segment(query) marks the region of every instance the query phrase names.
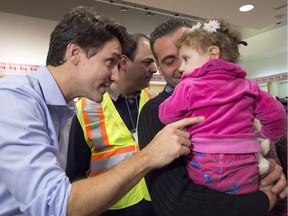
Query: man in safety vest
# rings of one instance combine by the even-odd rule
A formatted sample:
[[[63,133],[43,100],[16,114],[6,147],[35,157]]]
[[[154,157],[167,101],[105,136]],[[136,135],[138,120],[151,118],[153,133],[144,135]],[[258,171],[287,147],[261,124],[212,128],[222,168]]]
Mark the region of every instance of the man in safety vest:
[[[72,181],[82,178],[94,176],[104,172],[128,157],[139,151],[137,134],[136,130],[138,121],[138,116],[143,106],[148,100],[156,95],[154,92],[147,88],[153,75],[157,71],[153,55],[150,46],[150,42],[148,37],[142,34],[131,35],[131,46],[129,50],[121,56],[119,67],[119,80],[112,84],[104,95],[102,103],[97,103],[85,98],[80,99],[77,103],[78,114],[72,120],[69,137],[66,172],[71,182]],[[155,215],[151,202],[144,178],[141,181],[107,211],[101,215],[134,216],[151,216]]]

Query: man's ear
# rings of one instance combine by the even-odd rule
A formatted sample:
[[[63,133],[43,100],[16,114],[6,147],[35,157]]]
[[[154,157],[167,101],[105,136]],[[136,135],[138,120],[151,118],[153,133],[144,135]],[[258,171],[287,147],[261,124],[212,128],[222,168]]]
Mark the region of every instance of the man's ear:
[[[121,55],[120,60],[120,64],[119,62],[120,67],[122,70],[126,70],[127,68],[127,64],[129,60],[127,56],[125,55]]]
[[[78,45],[70,43],[70,44],[67,45],[66,56],[66,58],[70,60],[73,64],[78,64],[78,63],[80,59],[80,55],[81,49]]]
[[[220,56],[220,49],[216,46],[211,46],[208,48],[208,52],[210,59],[219,58]]]

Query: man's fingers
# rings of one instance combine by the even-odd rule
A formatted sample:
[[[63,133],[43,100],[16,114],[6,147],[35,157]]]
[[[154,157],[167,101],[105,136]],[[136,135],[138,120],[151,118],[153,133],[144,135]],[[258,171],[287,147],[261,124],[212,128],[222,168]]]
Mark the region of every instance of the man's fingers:
[[[268,161],[269,159],[270,165],[270,169],[268,174],[262,178],[260,183],[261,183],[262,186],[266,186],[271,184],[278,180],[282,174],[282,168],[278,165],[277,164],[274,159],[267,158]]]
[[[148,152],[149,155],[155,159],[155,158],[159,159],[151,166],[155,168],[161,167],[169,163],[180,156],[189,154],[190,150],[191,141],[190,140],[190,135],[187,131],[182,129],[190,125],[200,122],[205,118],[202,117],[195,117],[183,119],[173,123],[167,125],[160,131],[157,134],[146,148],[143,149],[142,152]],[[150,152],[149,149],[153,149]]]
[[[187,155],[189,154],[191,150],[191,146],[190,135],[188,132],[181,130],[177,130],[177,133],[180,138],[181,150],[180,148],[181,155]]]
[[[177,130],[174,129],[172,130],[175,130],[175,135],[179,136],[178,137],[183,139],[184,140],[188,140],[190,143],[190,135],[186,130],[176,129]]]
[[[288,188],[286,185],[286,187],[279,195],[279,196],[281,199],[285,199],[288,195]]]
[[[271,191],[271,189],[272,185],[269,185],[264,187],[260,185],[259,186],[259,190],[263,191],[267,196],[269,198],[269,202],[270,206],[269,207],[269,212],[272,209],[277,201],[277,195],[273,194]]]
[[[286,197],[287,195],[287,182],[285,176],[282,171],[283,171],[282,167],[277,164],[274,159],[268,159],[270,163],[270,172],[262,179],[260,183],[262,186],[266,186],[272,184],[271,192],[276,195],[277,195],[281,198]]]
[[[198,117],[186,118],[175,122],[170,124],[169,125],[174,128],[181,129],[186,128],[187,126],[195,124],[204,120],[204,117],[200,116]]]
[[[286,190],[286,188],[287,182],[285,177],[284,174],[282,174],[284,178],[279,178],[276,182],[274,186],[272,188],[272,192],[275,194],[279,194],[283,192],[287,191]],[[282,195],[283,197],[284,193]]]
[[[190,148],[189,147],[185,145],[186,146],[182,146],[181,151],[181,155],[188,155],[190,152]]]

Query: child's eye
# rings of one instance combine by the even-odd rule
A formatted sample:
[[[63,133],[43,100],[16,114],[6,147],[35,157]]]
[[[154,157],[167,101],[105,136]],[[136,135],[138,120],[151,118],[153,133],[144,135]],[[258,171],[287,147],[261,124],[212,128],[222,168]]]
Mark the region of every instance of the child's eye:
[[[188,56],[184,56],[182,57],[185,62],[186,62],[190,59],[189,58]]]

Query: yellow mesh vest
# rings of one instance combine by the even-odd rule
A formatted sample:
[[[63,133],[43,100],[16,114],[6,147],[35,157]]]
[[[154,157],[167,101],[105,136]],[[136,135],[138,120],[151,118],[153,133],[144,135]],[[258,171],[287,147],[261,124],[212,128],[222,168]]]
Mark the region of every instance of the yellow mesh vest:
[[[87,176],[94,176],[106,171],[126,158],[129,157],[139,150],[139,146],[134,140],[130,132],[122,120],[111,99],[106,92],[103,97],[103,103],[97,103],[84,98],[78,101],[76,105],[78,110],[77,116],[83,130],[86,142],[91,150],[91,156],[90,169],[87,173]],[[144,178],[142,178],[140,182],[133,187],[132,189],[110,208],[115,210],[128,207],[138,203],[143,199],[151,201],[151,199]],[[155,92],[147,89],[141,91],[139,105],[139,114],[143,106],[150,98],[156,96]]]

